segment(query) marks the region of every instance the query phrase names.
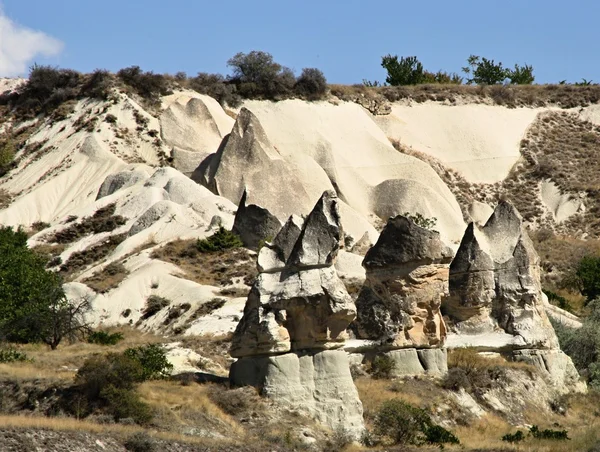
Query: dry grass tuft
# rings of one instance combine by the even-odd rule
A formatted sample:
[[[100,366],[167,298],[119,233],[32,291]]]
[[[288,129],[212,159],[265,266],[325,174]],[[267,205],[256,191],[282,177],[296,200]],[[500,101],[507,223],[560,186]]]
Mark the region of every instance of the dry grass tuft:
[[[105,293],[117,287],[125,279],[129,272],[123,264],[119,262],[114,262],[104,267],[104,269],[83,280],[82,282],[98,293]]]
[[[178,240],[170,242],[161,247],[154,250],[151,257],[175,264],[184,271],[187,278],[200,284],[218,286],[228,286],[235,283],[234,279],[241,279],[248,286],[252,284],[257,274],[255,259],[245,248],[234,248],[216,252],[203,253],[198,251],[195,239],[190,240]]]

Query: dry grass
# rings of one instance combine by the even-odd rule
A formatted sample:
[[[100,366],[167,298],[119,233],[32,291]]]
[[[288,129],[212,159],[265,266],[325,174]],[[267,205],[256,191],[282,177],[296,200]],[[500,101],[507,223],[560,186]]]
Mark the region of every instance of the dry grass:
[[[186,278],[200,284],[225,287],[235,283],[234,279],[242,280],[247,286],[251,285],[257,274],[255,259],[246,249],[240,248],[229,249],[217,252],[205,253],[199,252],[196,247],[196,240],[178,240],[170,242],[161,247],[154,250],[151,257],[175,264],[184,271]]]
[[[98,293],[105,293],[117,287],[125,279],[129,272],[121,262],[114,262],[104,267],[104,269],[81,281]]]
[[[216,335],[206,334],[207,335],[183,336],[174,337],[173,341],[181,342],[181,347],[188,348],[209,359],[224,369],[229,369],[231,362],[229,358],[229,347],[230,349],[232,335],[230,334],[220,336]]]
[[[329,85],[331,94],[342,100],[354,101],[358,97],[363,97],[375,99],[385,99],[392,102],[407,99],[418,103],[432,101],[455,103],[459,101],[464,101],[472,103],[483,103],[515,107],[526,106],[539,107],[551,105],[566,108],[573,108],[579,106],[586,106],[600,101],[600,86],[596,85],[586,86],[562,85],[517,85],[505,86],[501,85],[491,86],[461,85],[453,84],[425,84],[413,86],[383,87],[366,87],[362,85]]]
[[[81,251],[77,251],[71,254],[68,260],[60,266],[60,273],[66,281],[73,280],[74,274],[88,267],[93,264],[97,264],[103,259],[115,250],[117,246],[127,238],[127,234],[118,234],[109,237],[101,243],[95,244]]]
[[[536,372],[535,368],[527,363],[514,361],[509,361],[499,355],[487,356],[479,354],[475,349],[467,348],[451,349],[448,354],[448,368],[458,368],[484,370],[495,368],[513,369],[518,370],[525,371],[529,373]]]
[[[177,382],[163,381],[150,381],[142,384],[137,390],[143,401],[147,403],[153,408],[155,415],[153,422],[157,425],[164,428],[183,427],[196,427],[201,425],[205,428],[229,432],[229,437],[234,437],[242,435],[243,431],[234,419],[217,406],[209,397],[213,385],[199,385],[195,384],[187,386]]]
[[[13,197],[11,193],[5,189],[0,189],[0,210],[5,208],[9,206],[12,201]]]

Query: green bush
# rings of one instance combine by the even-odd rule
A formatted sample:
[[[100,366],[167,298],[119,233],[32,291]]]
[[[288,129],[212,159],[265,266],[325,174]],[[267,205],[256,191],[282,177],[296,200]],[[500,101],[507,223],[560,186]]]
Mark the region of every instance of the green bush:
[[[469,64],[461,69],[467,74],[471,74],[473,78],[466,80],[469,84],[474,83],[480,85],[492,85],[502,83],[509,77],[510,71],[503,67],[501,62],[497,64],[492,60],[487,59],[487,58],[474,55],[470,55],[467,61]]]
[[[370,372],[373,378],[378,379],[390,379],[394,366],[394,362],[389,356],[385,355],[381,355],[374,358],[371,364]]]
[[[522,85],[531,84],[534,82],[535,78],[533,74],[533,67],[529,65],[521,66],[515,64],[514,70],[508,70],[508,77],[511,84],[515,84]]]
[[[552,291],[543,289],[543,293],[548,297],[548,301],[552,304],[558,306],[558,307],[567,311],[571,312],[574,310],[570,304],[567,299],[559,295]]]
[[[0,348],[0,363],[23,362],[29,360],[26,354],[19,351],[13,348]]]
[[[294,90],[297,94],[310,100],[315,100],[322,99],[327,92],[327,82],[323,72],[315,68],[304,68],[301,74],[295,83]]]
[[[416,56],[402,57],[398,61],[398,56],[389,54],[382,57],[381,66],[387,70],[386,84],[387,83],[392,86],[411,85],[416,85],[424,82],[424,73],[422,63],[418,60]]]
[[[198,239],[196,246],[199,252],[215,252],[233,248],[238,248],[244,246],[239,236],[221,226],[216,233],[205,239]]]
[[[540,430],[537,425],[530,426],[530,435],[537,439],[562,440],[569,440],[568,433],[566,430],[556,430],[548,429]]]
[[[437,223],[437,218],[435,217],[428,218],[424,216],[417,212],[416,214],[412,214],[408,212],[404,212],[402,215],[407,218],[413,221],[417,226],[430,230],[434,230]]]
[[[9,137],[5,136],[0,138],[0,177],[8,172],[10,168],[13,163],[16,150],[13,141]]]
[[[523,441],[525,438],[525,436],[522,431],[518,430],[513,434],[509,434],[511,433],[502,436],[501,440],[506,442],[515,443]]]
[[[138,66],[133,66],[122,69],[117,72],[117,77],[127,85],[134,89],[135,92],[143,98],[152,102],[157,102],[160,96],[171,94],[172,92],[168,79],[163,75],[150,72],[145,72]]]
[[[392,399],[384,402],[377,412],[374,424],[376,434],[384,438],[388,438],[392,444],[407,444],[418,445],[427,443],[430,444],[459,444],[458,438],[446,429],[433,423],[428,413],[421,409],[412,406],[398,399]]]
[[[89,343],[101,345],[115,345],[124,339],[123,334],[118,332],[116,333],[109,333],[105,331],[95,331],[90,334],[87,339]]]
[[[124,355],[129,358],[136,361],[140,364],[142,370],[141,377],[144,380],[149,380],[167,378],[170,376],[174,366],[167,360],[165,348],[161,345],[155,344],[148,344],[150,345],[141,346],[134,348],[130,348],[125,351]]]
[[[156,441],[145,432],[138,432],[129,437],[125,442],[124,446],[127,451],[134,452],[154,452],[158,450],[157,446]]]
[[[100,397],[106,401],[106,410],[108,414],[112,415],[116,422],[122,419],[130,418],[139,424],[145,424],[149,423],[153,416],[152,409],[145,403],[141,401],[138,395],[135,391],[116,387],[112,385],[108,385],[100,391]]]
[[[589,255],[582,258],[578,264],[576,270],[576,277],[579,283],[581,292],[586,298],[588,302],[600,297],[600,256],[595,256]]]

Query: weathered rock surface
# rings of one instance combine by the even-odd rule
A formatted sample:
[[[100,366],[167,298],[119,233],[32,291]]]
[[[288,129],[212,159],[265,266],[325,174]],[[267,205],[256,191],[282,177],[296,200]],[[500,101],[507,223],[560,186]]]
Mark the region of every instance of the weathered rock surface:
[[[273,241],[261,249],[258,258],[260,273],[248,296],[243,316],[232,338],[231,355],[240,359],[231,367],[230,380],[237,385],[252,385],[261,389],[262,393],[280,402],[303,410],[333,428],[343,425],[358,437],[363,428],[362,419],[362,407],[350,374],[346,352],[331,350],[342,346],[346,336],[346,329],[356,314],[355,306],[334,268],[335,259],[343,241],[336,194],[325,191],[302,226],[301,219],[291,216]]]
[[[240,386],[249,385],[257,387],[263,395],[305,412],[324,424],[333,428],[342,427],[358,438],[364,429],[362,413],[363,409],[350,373],[347,353],[337,350],[316,352],[300,353],[289,353],[277,356],[247,357],[239,359],[232,366],[230,376],[231,380]]]
[[[249,294],[243,317],[233,338],[231,353],[233,357],[278,353],[308,349],[326,349],[340,347],[346,337],[345,330],[356,314],[353,302],[337,275],[333,265],[343,237],[336,205],[337,198],[334,193],[326,191],[307,218],[294,244],[290,247],[298,226],[294,218],[289,220],[271,244],[263,248],[259,254],[262,272],[257,279]]]
[[[389,220],[376,243],[367,253],[363,262],[366,272],[366,280],[357,300],[357,318],[354,324],[357,336],[362,339],[370,339],[392,348],[417,347],[441,347],[445,341],[446,327],[440,313],[440,307],[442,300],[447,294],[448,266],[453,252],[440,240],[439,233],[418,226],[411,220],[400,215]]]
[[[450,266],[449,290],[450,296],[445,303],[445,309],[455,324],[456,332],[466,334],[478,334],[491,333],[499,330],[511,335],[520,337],[521,348],[548,349],[558,349],[558,340],[545,312],[540,281],[539,258],[524,227],[522,218],[513,206],[506,202],[500,202],[483,228],[479,229],[472,223],[468,226],[458,251]]]
[[[132,186],[141,181],[149,178],[149,176],[146,172],[139,170],[123,171],[108,175],[100,187],[96,199],[97,200],[110,195],[118,191],[118,190]]]
[[[563,393],[585,391],[586,385],[581,381],[580,376],[575,367],[570,357],[560,350],[543,350],[525,349],[513,351],[513,356],[515,360],[527,363],[533,365],[545,378],[551,382],[553,386]]]
[[[232,232],[239,235],[245,247],[253,250],[257,250],[261,244],[268,240],[272,240],[281,228],[281,224],[279,220],[266,209],[254,204],[246,204],[247,192],[244,191],[237,210],[233,225]]]

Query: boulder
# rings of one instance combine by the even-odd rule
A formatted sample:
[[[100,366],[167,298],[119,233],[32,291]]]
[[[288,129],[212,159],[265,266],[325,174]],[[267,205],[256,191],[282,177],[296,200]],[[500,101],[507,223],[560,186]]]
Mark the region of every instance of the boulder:
[[[235,216],[232,232],[239,235],[245,247],[256,251],[266,240],[272,240],[281,228],[281,224],[279,220],[266,209],[254,204],[246,204],[247,192],[244,191]]]
[[[394,348],[413,347],[441,347],[445,341],[446,327],[440,313],[441,300],[447,295],[448,266],[453,252],[441,241],[439,233],[418,226],[410,219],[403,216],[397,216],[389,220],[376,243],[367,253],[363,261],[366,272],[366,280],[356,302],[357,310],[357,318],[353,326],[358,338],[378,341],[383,345]]]
[[[149,175],[145,171],[132,170],[130,171],[123,171],[108,175],[100,187],[96,199],[97,200],[110,195],[118,191],[118,190],[132,186],[141,181],[148,179]]]
[[[570,357],[560,350],[544,350],[525,349],[513,351],[513,358],[517,361],[524,362],[533,366],[561,393],[576,392],[585,392],[586,388],[585,384],[581,379]]]
[[[547,349],[558,349],[558,341],[544,309],[540,279],[539,258],[525,229],[522,218],[512,205],[504,201],[499,203],[482,229],[472,223],[468,226],[456,255],[450,266],[449,287],[450,295],[445,302],[445,309],[452,321],[457,332],[465,334],[478,334],[491,333],[498,330],[521,338],[522,348]]]

